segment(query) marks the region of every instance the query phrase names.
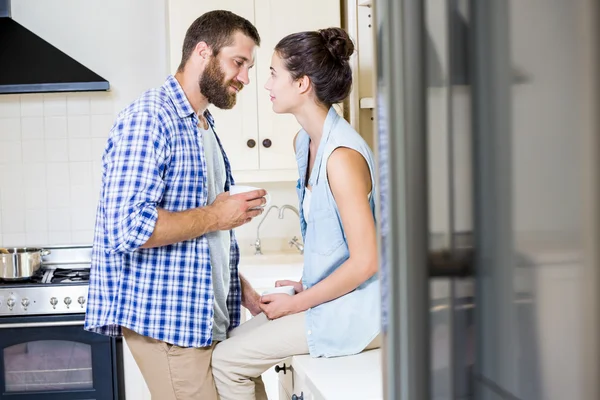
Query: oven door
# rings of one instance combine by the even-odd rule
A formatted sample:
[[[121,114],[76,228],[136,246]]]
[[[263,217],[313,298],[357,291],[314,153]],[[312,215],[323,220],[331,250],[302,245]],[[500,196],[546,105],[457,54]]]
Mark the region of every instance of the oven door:
[[[0,318],[0,399],[27,400],[41,399],[48,400],[107,400],[116,399],[116,344],[113,338],[88,332],[83,329],[84,314],[69,315],[35,316]]]

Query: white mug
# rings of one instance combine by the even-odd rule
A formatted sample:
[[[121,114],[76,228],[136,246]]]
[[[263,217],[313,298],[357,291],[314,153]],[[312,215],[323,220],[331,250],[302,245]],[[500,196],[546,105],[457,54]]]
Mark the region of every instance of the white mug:
[[[230,195],[234,195],[236,194],[248,192],[261,189],[261,188],[249,186],[237,185],[232,185],[230,188]],[[269,193],[267,193],[264,197],[266,201],[266,203],[261,207],[265,207],[265,208],[269,205],[271,201],[271,197]]]
[[[262,293],[262,295],[274,294],[277,293],[283,293],[292,296],[296,293],[295,292],[294,286],[282,286],[278,287],[275,287],[267,290]]]

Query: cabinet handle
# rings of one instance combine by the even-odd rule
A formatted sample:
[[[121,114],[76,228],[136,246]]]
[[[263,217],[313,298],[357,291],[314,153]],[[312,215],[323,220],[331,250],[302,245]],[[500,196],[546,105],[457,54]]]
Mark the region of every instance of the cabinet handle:
[[[291,368],[286,366],[284,362],[282,367],[281,367],[278,365],[275,366],[275,372],[278,373],[282,371],[283,371],[284,375],[287,373],[285,372]]]
[[[265,148],[267,148],[271,147],[272,143],[273,142],[269,139],[264,139],[262,143]]]
[[[304,399],[303,394],[303,392],[301,392],[300,396],[298,396],[295,394],[292,395],[292,400],[302,400]]]
[[[254,148],[256,145],[256,141],[253,139],[249,139],[247,142],[247,146],[250,148]]]

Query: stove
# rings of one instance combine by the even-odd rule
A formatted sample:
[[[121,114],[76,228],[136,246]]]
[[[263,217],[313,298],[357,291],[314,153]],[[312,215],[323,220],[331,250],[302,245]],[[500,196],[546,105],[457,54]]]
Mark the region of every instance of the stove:
[[[85,313],[88,290],[92,246],[54,246],[43,248],[50,250],[51,254],[43,257],[42,266],[31,278],[20,280],[0,280],[0,316],[36,315]]]

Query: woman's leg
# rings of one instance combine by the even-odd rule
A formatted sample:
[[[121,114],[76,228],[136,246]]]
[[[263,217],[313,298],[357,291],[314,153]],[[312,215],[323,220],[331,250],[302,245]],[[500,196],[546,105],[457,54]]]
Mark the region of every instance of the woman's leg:
[[[221,400],[267,400],[263,390],[258,390],[254,380],[270,367],[293,355],[309,353],[305,331],[305,313],[299,313],[259,324],[251,329],[245,329],[241,332],[232,331],[231,337],[217,345],[213,353],[212,364],[213,373],[218,392]]]

